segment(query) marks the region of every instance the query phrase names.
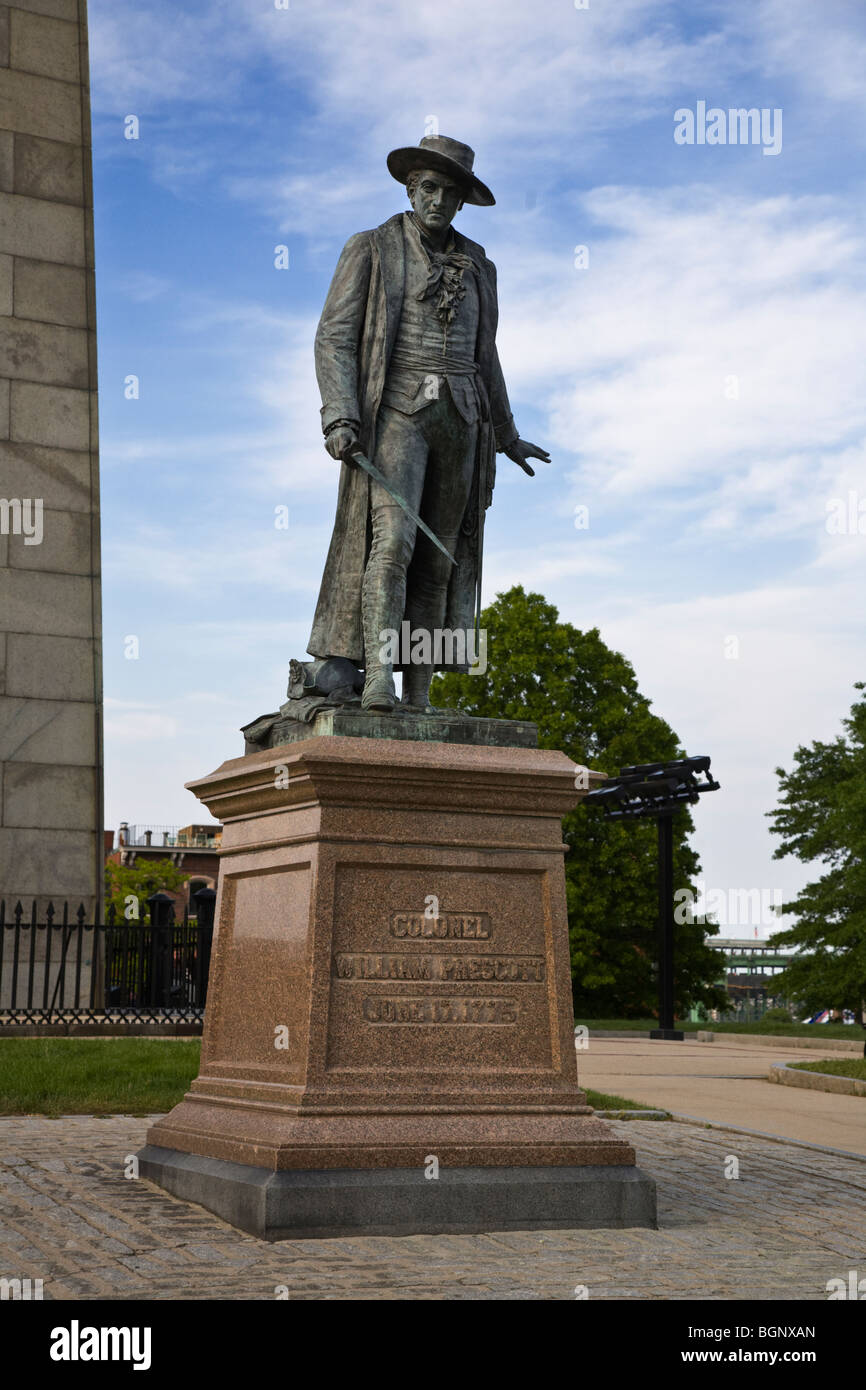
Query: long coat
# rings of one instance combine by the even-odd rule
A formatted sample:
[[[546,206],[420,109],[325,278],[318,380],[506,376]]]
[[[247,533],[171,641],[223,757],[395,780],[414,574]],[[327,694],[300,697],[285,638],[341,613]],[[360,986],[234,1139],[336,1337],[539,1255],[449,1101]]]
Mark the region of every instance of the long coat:
[[[405,270],[403,214],[397,214],[375,229],[352,236],[343,249],[326,300],[315,340],[315,367],[322,400],[322,428],[339,419],[360,421],[359,443],[367,458],[374,458],[378,412],[403,303]],[[482,415],[473,484],[462,525],[449,585],[445,627],[470,631],[474,623],[480,578],[484,513],[492,500],[496,450],[505,448],[517,437],[495,344],[498,310],[495,267],[480,245],[454,231],[455,249],[473,258],[479,291],[479,322],[476,354]],[[370,481],[365,471],[342,463],[335,523],[307,650],[315,657],[340,656],[364,665],[361,597],[363,577],[371,542]]]

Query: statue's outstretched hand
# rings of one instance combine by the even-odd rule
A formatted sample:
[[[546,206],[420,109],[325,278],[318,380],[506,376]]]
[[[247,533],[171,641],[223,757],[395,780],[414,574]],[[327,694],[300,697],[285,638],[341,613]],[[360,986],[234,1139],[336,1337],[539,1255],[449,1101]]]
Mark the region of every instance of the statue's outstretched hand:
[[[539,459],[547,463],[551,461],[549,453],[545,450],[534,444],[518,438],[507,448],[503,452],[523,469],[529,476],[534,476],[535,470],[525,461],[530,457]]]
[[[332,458],[340,460],[345,450],[358,442],[358,435],[352,427],[339,427],[331,432],[325,441],[325,448]]]

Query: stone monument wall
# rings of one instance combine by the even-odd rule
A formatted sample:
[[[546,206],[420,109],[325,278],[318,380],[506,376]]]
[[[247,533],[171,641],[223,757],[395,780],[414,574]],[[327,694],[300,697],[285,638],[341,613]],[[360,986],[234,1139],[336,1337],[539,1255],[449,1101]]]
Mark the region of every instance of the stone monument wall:
[[[91,152],[86,0],[17,0],[0,8],[0,897],[12,900],[84,904],[90,921],[101,895],[102,859],[101,617],[96,349]]]

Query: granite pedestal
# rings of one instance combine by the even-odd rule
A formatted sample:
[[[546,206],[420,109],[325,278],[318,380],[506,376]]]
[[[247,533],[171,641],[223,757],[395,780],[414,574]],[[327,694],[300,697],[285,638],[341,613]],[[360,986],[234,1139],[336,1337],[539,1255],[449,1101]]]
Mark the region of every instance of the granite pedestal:
[[[215,936],[200,1075],[179,1105],[151,1128],[140,1158],[140,1175],[262,1237],[655,1224],[655,1184],[635,1167],[634,1150],[594,1116],[578,1086],[573,1035],[561,817],[579,800],[573,764],[560,752],[534,749],[335,736],[318,736],[230,761],[190,787],[224,826]]]

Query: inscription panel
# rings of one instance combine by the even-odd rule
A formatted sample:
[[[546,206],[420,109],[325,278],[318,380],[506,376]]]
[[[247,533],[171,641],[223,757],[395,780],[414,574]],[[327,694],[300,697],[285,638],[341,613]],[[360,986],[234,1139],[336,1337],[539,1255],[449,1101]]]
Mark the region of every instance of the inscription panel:
[[[334,957],[334,975],[341,980],[394,980],[544,982],[546,964],[543,957],[498,956],[492,953],[481,955],[430,954],[418,952],[384,954],[359,954],[341,953]]]
[[[490,919],[487,913],[464,914],[440,912],[435,915],[426,910],[422,912],[399,912],[392,915],[389,928],[392,936],[399,938],[432,940],[457,939],[486,940],[490,938]]]
[[[381,868],[343,864],[337,870],[329,1018],[328,1069],[449,1070],[457,1066],[470,1071],[544,1069],[552,1066],[551,1015],[549,996],[551,962],[542,872]]]
[[[369,1023],[475,1024],[496,1025],[517,1023],[519,1005],[512,999],[470,998],[419,998],[379,995],[365,997],[363,1007],[363,1018]]]

